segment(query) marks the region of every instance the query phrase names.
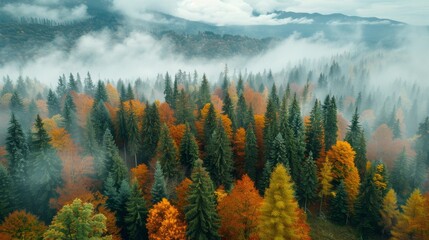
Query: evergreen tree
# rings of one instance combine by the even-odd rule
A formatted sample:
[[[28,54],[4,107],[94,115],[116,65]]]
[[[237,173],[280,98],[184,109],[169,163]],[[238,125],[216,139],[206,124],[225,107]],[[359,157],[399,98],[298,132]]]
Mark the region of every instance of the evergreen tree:
[[[341,181],[336,190],[335,197],[331,200],[330,207],[330,219],[335,222],[339,224],[346,224],[348,217],[348,198],[344,183],[345,182]]]
[[[48,116],[51,117],[60,113],[60,105],[57,97],[55,93],[50,89],[49,90],[47,98],[48,112]]]
[[[241,73],[239,75],[238,83],[237,81],[237,86],[236,91],[237,89],[237,95],[239,96],[243,94],[244,92],[244,85]]]
[[[22,115],[24,111],[24,106],[22,100],[17,91],[14,91],[10,100],[10,105],[9,105],[11,112],[16,114],[22,116]]]
[[[244,153],[245,151],[245,170],[249,177],[254,181],[256,181],[256,165],[258,157],[258,149],[256,137],[254,132],[253,129],[252,125],[249,125],[246,130],[245,148]]]
[[[312,156],[312,152],[310,152],[309,155],[303,163],[301,170],[300,179],[300,180],[297,184],[297,190],[300,201],[304,203],[304,210],[307,211],[307,203],[310,201],[314,200],[317,196],[318,183],[317,176],[317,168]]]
[[[77,115],[76,114],[76,107],[74,103],[73,99],[71,95],[67,94],[65,101],[63,113],[64,122],[65,128],[73,137],[77,139],[78,135]]]
[[[165,86],[164,90],[165,102],[166,102],[171,106],[173,106],[174,102],[173,90],[171,84],[172,86],[170,75],[169,77],[168,71],[165,76]]]
[[[226,189],[230,189],[233,180],[232,177],[233,166],[232,157],[232,151],[231,147],[230,142],[221,122],[219,122],[208,143],[207,158],[206,156],[205,164],[216,187],[217,186],[223,185]]]
[[[13,201],[12,187],[13,187],[11,178],[6,168],[1,164],[0,165],[0,221],[4,221],[3,220],[13,209]]]
[[[23,98],[28,97],[27,86],[22,76],[19,76],[17,81],[16,90],[20,96],[25,97]]]
[[[84,80],[84,93],[92,97],[95,95],[95,86],[92,80],[90,73],[88,71],[87,76]]]
[[[26,186],[28,174],[29,162],[28,155],[29,157],[29,149],[23,132],[20,124],[16,119],[14,114],[12,114],[7,134],[6,141],[6,149],[8,153],[7,157],[8,161],[8,165],[11,178],[17,191],[18,197],[20,201],[26,201]]]
[[[210,89],[208,81],[205,74],[204,73],[203,78],[199,89],[198,98],[198,104],[200,110],[206,104],[211,102],[210,93]]]
[[[397,223],[398,219],[400,213],[398,209],[396,194],[394,190],[390,189],[386,195],[383,200],[382,208],[380,210],[381,220],[379,223],[383,229],[383,233],[386,235],[390,235],[393,228]]]
[[[247,119],[248,111],[247,113],[248,109],[247,106],[246,101],[243,94],[241,93],[240,92],[237,104],[236,114],[237,122],[237,127],[240,128],[245,128],[247,127],[249,123]]]
[[[289,150],[293,155],[290,156],[290,167],[292,179],[296,182],[298,181],[299,177],[301,162],[304,161],[305,146],[304,137],[305,137],[304,130],[304,125],[301,116],[301,112],[297,98],[295,93],[291,106],[289,110],[288,121],[289,126],[292,132],[293,143],[290,145],[294,148]]]
[[[126,95],[126,99],[129,100],[134,100],[135,98],[134,93],[132,87],[130,83],[128,83]]]
[[[192,176],[192,182],[189,187],[188,204],[185,209],[185,218],[188,225],[186,234],[189,239],[209,239],[213,240],[220,239],[218,232],[220,226],[220,222],[218,214],[216,210],[216,198],[213,187],[213,184],[207,172],[203,166],[202,160],[197,160],[193,169]]]
[[[180,172],[179,166],[180,164],[178,160],[178,151],[172,138],[169,130],[166,124],[163,124],[161,131],[158,147],[158,152],[159,160],[164,176],[168,183],[177,179]]]
[[[189,178],[192,171],[192,168],[195,162],[198,158],[199,154],[198,146],[195,138],[190,129],[188,124],[187,123],[185,132],[183,137],[180,143],[180,161],[185,170],[185,176]]]
[[[127,120],[128,116],[126,109],[125,111],[124,103],[122,100],[120,103],[119,110],[118,110],[116,115],[117,119],[117,126],[118,140],[118,144],[121,148],[121,145],[124,152],[124,157],[125,161],[127,158],[127,154],[128,136],[128,124]]]
[[[67,92],[67,84],[65,75],[63,73],[63,76],[60,76],[58,80],[56,91],[56,93],[59,99],[61,99]]]
[[[407,158],[406,153],[404,148],[394,163],[393,169],[390,176],[390,181],[391,185],[395,191],[402,198],[400,199],[405,199],[411,191],[409,177],[409,167],[407,163]]]
[[[154,178],[154,182],[151,191],[152,199],[152,203],[155,204],[161,201],[162,199],[167,197],[166,190],[166,185],[163,173],[162,168],[159,162],[157,162],[156,165]]]
[[[271,175],[269,187],[266,189],[265,194],[264,201],[261,208],[261,215],[259,225],[259,235],[261,240],[276,239],[307,239],[310,237],[305,235],[305,238],[301,238],[300,230],[296,223],[304,221],[304,225],[306,220],[300,219],[299,212],[299,207],[294,195],[293,182],[286,168],[282,164],[278,164]]]
[[[96,139],[98,143],[101,143],[104,134],[107,129],[111,132],[115,132],[113,130],[113,124],[111,120],[110,115],[108,111],[105,106],[103,101],[99,101],[97,102],[95,101],[91,111],[91,117],[92,125],[94,129]]]
[[[362,128],[359,122],[359,115],[356,108],[355,112],[353,116],[351,124],[349,127],[344,140],[350,143],[350,144],[356,153],[355,160],[355,164],[358,169],[359,173],[361,179],[363,179],[365,175],[366,165],[366,142],[364,133]]]
[[[335,96],[330,99],[329,98],[329,94],[325,100],[323,108],[324,120],[325,145],[325,150],[327,151],[336,143],[337,139],[338,126],[337,125],[337,109],[336,105]]]
[[[134,182],[131,187],[131,194],[126,204],[126,210],[125,223],[129,239],[133,240],[148,239],[146,227],[146,222],[148,211],[146,206],[146,202],[141,191],[138,186],[138,184]]]
[[[142,138],[141,143],[142,141],[141,149],[143,157],[143,161],[146,163],[150,161],[155,154],[159,139],[161,127],[160,118],[157,106],[154,102],[153,104],[149,106],[145,109],[145,113],[143,118],[142,127]]]
[[[138,118],[135,113],[133,104],[130,101],[130,107],[128,113],[127,111],[126,125],[128,141],[127,142],[127,147],[130,154],[130,155],[134,156],[134,165],[136,166],[138,165],[137,160],[137,155],[140,145],[140,139],[138,125]]]
[[[223,104],[222,109],[223,114],[227,115],[230,119],[231,120],[233,129],[235,129],[237,128],[237,124],[235,114],[234,106],[229,94],[227,90],[224,94]]]
[[[119,188],[117,192],[116,203],[115,209],[111,209],[116,212],[115,216],[116,214],[117,225],[122,228],[121,234],[123,239],[128,239],[127,225],[125,223],[125,219],[127,215],[127,203],[129,200],[131,196],[131,190],[130,185],[127,178],[127,180],[122,181]]]
[[[109,175],[113,179],[115,188],[119,188],[122,181],[128,178],[128,171],[126,166],[124,162],[119,155],[119,151],[115,143],[111,132],[107,129],[103,137],[103,141],[102,150],[103,158],[101,161],[100,168],[102,168],[98,170],[102,180],[106,179]]]
[[[194,122],[194,118],[193,111],[194,105],[191,101],[189,94],[188,94],[182,89],[178,95],[177,94],[176,101],[175,112],[176,120],[177,124],[183,124],[188,123],[186,122],[193,123]]]
[[[68,85],[68,92],[72,91],[77,92],[78,92],[78,87],[77,82],[74,77],[72,73],[70,73]]]
[[[34,127],[35,127],[35,132],[33,133],[31,146],[33,162],[32,163],[29,180],[32,185],[31,189],[34,197],[34,206],[33,211],[47,221],[51,216],[52,212],[49,206],[49,200],[57,195],[56,189],[62,184],[61,172],[62,170],[62,163],[55,151],[49,143],[51,139],[45,129],[42,120],[38,114],[36,120]]]
[[[205,137],[204,141],[206,148],[205,150],[207,153],[208,149],[207,151],[208,144],[217,126],[217,121],[215,109],[211,103],[208,111],[207,116],[204,123],[204,131]]]
[[[94,105],[96,105],[100,102],[106,102],[108,99],[107,92],[104,84],[100,79],[97,83],[97,86],[95,90],[94,97]]]
[[[314,159],[318,159],[320,155],[324,148],[324,139],[323,120],[322,111],[320,105],[320,101],[316,100],[313,108],[310,114],[310,121],[306,128],[305,136],[306,140],[306,145],[307,155],[311,152],[313,153]]]
[[[4,81],[4,83],[1,93],[0,97],[1,96],[2,96],[8,93],[13,93],[13,88],[14,90],[13,84],[10,78],[9,77],[8,75]]]

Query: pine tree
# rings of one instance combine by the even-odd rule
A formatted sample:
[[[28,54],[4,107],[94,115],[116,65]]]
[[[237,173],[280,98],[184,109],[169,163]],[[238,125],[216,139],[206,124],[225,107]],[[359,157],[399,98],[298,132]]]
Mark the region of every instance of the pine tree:
[[[161,129],[160,140],[159,139],[158,151],[159,161],[161,165],[163,172],[164,176],[168,183],[177,179],[180,172],[179,166],[180,164],[177,157],[178,151],[174,142],[170,134],[170,132],[166,124],[164,124]]]
[[[56,190],[62,183],[61,173],[62,169],[62,163],[55,151],[49,143],[51,139],[45,129],[42,121],[39,115],[37,115],[35,125],[35,131],[32,136],[31,148],[33,161],[32,163],[29,180],[32,185],[31,189],[34,197],[34,212],[46,220],[50,218],[52,213],[49,207],[49,199],[54,197],[57,195]]]
[[[233,129],[235,129],[237,128],[237,124],[236,119],[234,107],[233,103],[228,91],[227,90],[224,94],[223,104],[222,109],[223,114],[227,115],[230,119],[232,123]]]
[[[69,93],[71,91],[78,92],[78,86],[76,81],[72,73],[70,73],[68,85],[68,89]]]
[[[95,95],[95,86],[92,80],[90,73],[88,71],[87,76],[84,80],[84,93],[92,97]]]
[[[154,179],[154,183],[151,190],[152,199],[152,203],[155,204],[161,201],[162,199],[167,197],[166,190],[166,185],[163,173],[162,168],[159,162],[157,162],[156,165]]]
[[[188,225],[186,234],[188,239],[220,239],[218,232],[220,226],[220,222],[218,214],[216,210],[216,198],[214,191],[213,184],[207,172],[203,166],[202,160],[197,160],[193,169],[192,176],[192,182],[189,187],[188,204],[185,209],[185,218]]]
[[[124,103],[122,100],[120,103],[119,109],[116,114],[117,122],[118,144],[121,148],[121,145],[124,153],[124,159],[127,160],[127,147],[129,138],[128,135],[128,124],[127,119],[128,121],[128,115],[126,109],[125,111]]]
[[[227,189],[231,189],[232,179],[232,173],[233,169],[232,154],[231,144],[221,122],[219,122],[208,143],[207,152],[207,156],[205,162],[205,166],[206,166],[216,187],[222,185]]]
[[[8,77],[10,76],[7,76],[4,82],[0,96],[2,96],[8,93],[13,93],[13,89],[14,87],[12,82],[10,78]]]
[[[76,106],[71,95],[67,94],[66,99],[64,105],[63,115],[65,128],[73,137],[77,139],[78,135],[77,117],[76,114]]]
[[[313,159],[311,151],[309,155],[303,163],[301,170],[300,179],[300,180],[297,184],[297,190],[300,202],[304,202],[304,209],[306,213],[307,211],[307,203],[310,201],[314,200],[317,196],[316,192],[318,188],[317,173],[317,168],[314,160]]]
[[[104,84],[100,79],[97,83],[97,86],[95,90],[94,97],[94,105],[98,104],[100,102],[106,102],[108,99],[107,92]]]
[[[134,112],[134,107],[132,103],[132,101],[130,101],[130,107],[127,113],[126,123],[127,135],[128,139],[127,146],[130,155],[134,156],[134,163],[136,167],[137,165],[137,155],[140,145],[140,139],[138,125],[138,118]]]
[[[99,165],[99,169],[97,169],[98,173],[102,180],[105,180],[109,176],[114,180],[114,184],[117,189],[123,180],[127,179],[128,175],[128,172],[124,162],[119,155],[119,151],[115,143],[112,135],[107,128],[103,137],[102,151],[103,157]]]
[[[175,111],[176,123],[179,124],[193,123],[194,121],[193,109],[194,105],[191,101],[190,95],[183,90],[185,89],[182,89],[179,93],[176,98],[176,106]]]
[[[325,100],[323,107],[324,122],[325,144],[325,150],[328,151],[331,147],[331,146],[335,144],[337,140],[337,134],[338,130],[337,121],[337,111],[336,102],[334,97],[330,98],[329,99],[329,95],[328,95]]]
[[[363,179],[365,175],[366,165],[366,142],[364,133],[362,128],[359,122],[359,115],[356,108],[355,112],[353,116],[351,124],[349,127],[344,140],[350,143],[350,144],[356,153],[355,160],[355,164],[358,169],[361,179]]]
[[[305,136],[306,140],[306,145],[307,155],[311,152],[313,153],[314,159],[318,159],[320,154],[324,149],[324,137],[323,120],[322,111],[320,105],[320,101],[316,100],[313,108],[310,114],[310,121],[306,128]]]
[[[288,119],[288,123],[292,133],[293,144],[290,145],[294,147],[290,152],[295,155],[290,155],[290,171],[292,178],[295,182],[298,181],[299,177],[301,162],[304,161],[305,155],[304,157],[305,151],[305,145],[304,136],[305,138],[304,129],[304,125],[301,116],[301,112],[296,95],[295,94],[291,105],[289,111]]]
[[[146,227],[146,223],[148,211],[146,206],[146,202],[141,191],[138,186],[138,184],[134,182],[131,187],[131,194],[126,204],[126,210],[125,223],[127,230],[127,235],[130,239],[135,240],[146,239],[148,238],[147,233]]]
[[[324,162],[320,171],[319,178],[320,190],[319,195],[321,198],[319,213],[321,216],[322,212],[323,199],[331,194],[331,188],[332,190],[333,186],[331,183],[333,179],[332,166],[332,165],[328,158],[326,156],[325,162]]]
[[[217,126],[217,121],[215,109],[214,110],[213,104],[210,104],[209,110],[208,111],[207,116],[204,123],[204,129],[205,139],[206,148],[211,138],[213,133],[215,130]],[[206,150],[207,152],[207,149]]]
[[[24,106],[21,98],[17,91],[14,91],[10,100],[10,104],[9,105],[11,112],[16,114],[22,116],[22,115],[24,111]]]
[[[258,150],[256,137],[254,132],[253,129],[252,125],[249,124],[246,131],[245,150],[244,149],[245,155],[245,170],[249,177],[254,181],[256,181],[256,165],[258,157]]]
[[[149,162],[155,154],[159,139],[161,127],[160,118],[159,114],[158,109],[155,103],[152,104],[145,109],[145,113],[143,118],[142,127],[142,139],[141,150],[143,155],[143,159],[144,163]]]
[[[63,73],[63,75],[59,77],[56,90],[56,93],[59,99],[61,99],[66,93],[67,95],[67,84],[65,75]]]
[[[13,209],[13,198],[12,187],[13,187],[11,178],[6,168],[1,164],[0,165],[0,221],[4,221],[3,220]]]
[[[335,222],[339,224],[346,224],[348,219],[348,198],[344,183],[345,182],[341,181],[336,190],[335,197],[331,200],[330,207],[330,219]]]
[[[173,106],[174,102],[173,90],[171,84],[172,86],[170,75],[169,77],[168,71],[165,76],[165,86],[164,90],[165,102],[166,102],[171,106]]]
[[[390,189],[386,195],[383,200],[382,208],[380,210],[381,220],[379,223],[380,225],[383,229],[383,233],[389,236],[390,236],[391,232],[393,228],[397,223],[398,219],[400,213],[398,209],[396,194],[394,190]]]
[[[243,93],[240,93],[239,96],[237,104],[236,112],[237,126],[239,128],[245,128],[247,127],[249,123],[247,120],[248,110],[245,98],[244,97]]]
[[[273,88],[270,96],[268,100],[265,115],[264,129],[263,132],[265,151],[266,160],[267,162],[271,151],[271,149],[272,143],[276,137],[278,132],[278,128],[277,113],[279,108],[278,107],[278,98],[276,94],[275,85],[273,85]]]
[[[97,102],[94,102],[94,104],[91,111],[91,117],[92,125],[94,129],[96,139],[98,143],[101,143],[105,132],[107,129],[111,132],[114,132],[113,125],[109,114],[102,100]]]
[[[406,197],[410,192],[411,191],[409,179],[409,175],[406,152],[404,148],[394,163],[393,169],[390,176],[390,181],[391,185],[395,191],[402,198],[400,199],[405,199]]]
[[[192,168],[195,162],[198,158],[199,154],[198,146],[195,138],[190,129],[188,123],[186,126],[186,130],[182,139],[180,143],[180,161],[185,170],[185,175],[186,177],[190,177],[192,170]]]
[[[237,95],[239,95],[239,97],[242,93],[243,95],[244,90],[244,86],[243,79],[241,73],[239,75],[238,83],[237,81],[237,86],[236,91],[237,89]]]
[[[48,116],[51,117],[60,113],[60,107],[58,99],[55,93],[50,89],[49,90],[47,98],[48,112]]]
[[[299,210],[299,206],[294,196],[293,182],[286,168],[281,163],[275,167],[270,179],[270,184],[265,193],[264,201],[261,208],[261,215],[259,225],[259,235],[261,240],[270,239],[300,239],[300,229],[295,224],[301,220],[298,214]]]
[[[205,104],[209,103],[211,102],[210,93],[210,89],[208,81],[205,74],[204,73],[202,80],[199,90],[198,97],[198,103],[199,109],[203,108]]]

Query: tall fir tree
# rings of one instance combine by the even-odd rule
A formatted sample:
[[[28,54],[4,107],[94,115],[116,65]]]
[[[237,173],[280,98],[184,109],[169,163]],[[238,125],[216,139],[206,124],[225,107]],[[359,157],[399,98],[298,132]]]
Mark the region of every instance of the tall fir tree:
[[[303,121],[301,117],[301,110],[295,93],[293,98],[292,103],[289,109],[288,122],[290,128],[292,132],[293,146],[291,153],[295,155],[290,155],[290,167],[292,179],[296,182],[299,178],[300,168],[302,162],[305,158],[305,144],[304,137],[305,139],[304,126]]]
[[[14,91],[10,100],[9,107],[12,113],[14,113],[21,118],[22,116],[23,118],[24,108],[23,101],[21,97],[18,93],[17,91]]]
[[[84,80],[84,93],[88,95],[89,96],[93,97],[95,94],[95,86],[92,80],[91,76],[89,72],[87,72],[87,76]]]
[[[180,172],[180,164],[178,158],[178,151],[174,142],[171,136],[169,129],[166,124],[163,124],[161,131],[158,147],[158,151],[159,161],[161,165],[163,172],[165,178],[167,182],[174,182],[174,180],[178,180]]]
[[[299,200],[304,207],[304,210],[307,212],[308,203],[315,199],[317,196],[318,183],[317,174],[317,167],[315,162],[312,156],[312,152],[310,152],[308,156],[303,163],[301,168],[300,181],[296,183],[297,185],[297,193]]]
[[[147,216],[148,212],[145,199],[144,200],[143,195],[136,182],[134,182],[131,187],[131,194],[126,203],[126,210],[125,223],[127,230],[127,235],[131,240],[135,240],[148,239],[146,227]]]
[[[76,139],[78,139],[79,135],[79,131],[78,127],[77,120],[76,106],[71,95],[67,94],[64,105],[63,113],[62,115],[64,119],[64,126],[67,131]]]
[[[216,198],[212,182],[207,172],[203,166],[203,162],[199,159],[195,163],[192,174],[192,182],[189,187],[189,193],[187,198],[188,204],[185,208],[185,218],[188,225],[186,234],[188,239],[208,239],[215,240],[220,239],[218,232],[220,226],[220,222],[218,214],[216,210]]]
[[[59,77],[57,84],[56,93],[59,99],[63,99],[62,98],[66,93],[67,95],[67,81],[65,76],[63,73],[63,75]]]
[[[243,93],[240,93],[239,96],[237,104],[236,112],[237,126],[239,128],[245,128],[247,127],[249,123],[247,118],[248,112],[248,110],[245,98],[244,97]]]
[[[144,163],[148,163],[152,158],[155,154],[159,139],[160,135],[161,125],[160,118],[157,105],[154,103],[145,109],[145,113],[143,118],[141,132],[142,137],[141,144],[141,148],[143,160]]]
[[[115,143],[111,132],[107,129],[103,137],[102,151],[103,157],[102,162],[100,165],[101,169],[98,170],[102,180],[105,180],[108,176],[112,178],[114,182],[114,187],[119,188],[122,181],[128,178],[128,171],[126,166],[124,162],[119,155],[119,151]]]
[[[133,156],[134,160],[134,164],[135,168],[138,164],[137,157],[137,155],[140,145],[140,139],[138,125],[138,115],[137,117],[134,111],[134,107],[132,101],[130,101],[130,104],[129,109],[127,112],[126,125],[128,141],[127,142],[127,149],[129,152],[131,156]]]
[[[101,143],[102,141],[103,136],[107,128],[110,132],[114,133],[114,130],[112,121],[110,117],[110,115],[103,101],[99,101],[97,102],[95,101],[91,111],[91,117],[92,125],[94,129],[96,139],[98,143]]]
[[[327,151],[336,143],[337,139],[338,130],[337,121],[337,110],[335,97],[333,96],[329,100],[329,94],[325,100],[323,107],[324,121],[325,146],[325,150]]]
[[[100,79],[97,83],[97,84],[94,95],[94,105],[98,104],[100,102],[106,102],[108,99],[107,92],[104,84]]]
[[[217,186],[223,185],[226,189],[230,190],[233,181],[232,176],[233,166],[232,157],[232,153],[231,144],[229,139],[221,122],[219,122],[208,143],[207,151],[207,155],[206,159],[204,163],[207,168],[214,183],[216,187]]]
[[[173,94],[172,84],[171,79],[168,73],[168,71],[165,76],[165,85],[164,90],[165,102],[166,102],[171,106],[173,106],[175,100]]]
[[[254,181],[256,181],[256,165],[258,158],[258,149],[256,137],[254,132],[253,129],[252,125],[249,124],[246,131],[245,148],[244,150],[245,154],[245,170],[249,177]]]
[[[362,180],[364,178],[366,169],[366,142],[364,133],[359,121],[359,115],[356,107],[355,112],[353,116],[351,124],[349,127],[344,140],[350,143],[350,144],[356,153],[355,160],[355,164],[358,169],[360,177]]]
[[[382,208],[380,210],[381,220],[379,224],[383,229],[382,233],[385,235],[390,236],[393,228],[397,223],[400,213],[398,209],[396,194],[394,190],[390,189],[386,195],[383,200]]]
[[[212,135],[215,130],[217,126],[217,119],[215,110],[213,104],[210,104],[210,106],[206,117],[204,123],[204,134],[205,152],[209,151],[208,150],[207,147]]]
[[[176,122],[178,124],[192,123],[194,122],[194,118],[193,111],[194,105],[191,101],[190,95],[183,90],[182,88],[176,98],[176,106],[175,110]]]
[[[78,92],[78,87],[77,82],[74,77],[72,73],[71,72],[69,76],[68,87],[68,92],[72,91],[77,92]]]
[[[269,97],[267,104],[265,115],[264,129],[263,132],[265,151],[266,161],[268,161],[269,155],[271,151],[270,150],[272,143],[277,135],[278,131],[278,126],[277,113],[279,109],[278,106],[278,98],[275,85],[273,85],[272,91]]]
[[[166,188],[166,184],[164,176],[162,169],[161,164],[157,161],[155,169],[154,180],[151,191],[152,199],[152,203],[155,204],[161,201],[162,199],[167,197]]]
[[[199,155],[198,145],[194,136],[190,129],[189,125],[187,123],[185,132],[183,138],[181,139],[180,146],[180,161],[185,171],[185,175],[186,177],[190,177],[192,171],[192,167],[194,166],[196,160],[198,159]]]
[[[202,80],[199,90],[198,97],[198,105],[199,109],[203,108],[205,104],[209,103],[211,102],[210,93],[210,88],[209,83],[205,74],[204,73]]]
[[[334,222],[343,225],[347,223],[348,219],[348,198],[344,183],[342,180],[339,185],[337,187],[335,193],[335,195],[331,201],[330,206],[330,219]]]
[[[225,94],[224,92],[224,96],[222,110],[223,114],[227,115],[230,119],[231,120],[233,129],[237,129],[237,125],[235,113],[235,108],[229,93],[227,90]]]
[[[317,99],[310,114],[310,120],[306,127],[305,135],[306,143],[306,147],[307,155],[312,152],[314,159],[318,159],[321,153],[324,149],[324,139],[323,118],[322,111],[320,103]]]
[[[60,114],[60,105],[57,97],[55,93],[50,89],[49,90],[47,98],[48,112],[48,116],[51,117],[57,114]]]
[[[409,164],[407,164],[407,158],[406,153],[404,148],[394,163],[393,169],[390,176],[390,182],[392,187],[399,196],[401,200],[405,201],[406,197],[411,191],[410,181],[409,174]]]
[[[6,168],[1,164],[0,165],[0,221],[3,221],[13,209],[14,208],[13,203],[13,195],[12,190],[13,184],[10,176]]]

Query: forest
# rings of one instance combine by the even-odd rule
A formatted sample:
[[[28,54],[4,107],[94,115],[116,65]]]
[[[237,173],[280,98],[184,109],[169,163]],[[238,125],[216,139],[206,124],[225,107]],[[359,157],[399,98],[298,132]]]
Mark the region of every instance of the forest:
[[[429,239],[429,100],[426,95],[429,89],[426,85],[398,78],[392,83],[374,82],[375,73],[385,65],[386,52],[365,55],[346,53],[317,61],[303,61],[275,72],[268,69],[262,72],[224,68],[216,78],[195,70],[160,73],[152,79],[97,79],[89,73],[63,73],[53,85],[45,81],[23,76],[13,79],[5,74],[0,87],[0,239],[266,239],[391,239],[396,240]]]

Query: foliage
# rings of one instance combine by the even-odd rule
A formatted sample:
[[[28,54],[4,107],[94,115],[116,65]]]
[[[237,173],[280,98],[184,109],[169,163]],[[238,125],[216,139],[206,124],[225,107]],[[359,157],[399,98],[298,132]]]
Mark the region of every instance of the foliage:
[[[18,210],[20,211],[15,211],[9,214],[0,226],[0,236],[5,237],[8,239],[30,239],[39,240],[43,238],[43,234],[47,228],[43,222],[39,221],[37,217],[23,210]]]
[[[167,199],[163,198],[162,200],[153,206],[153,207],[149,212],[147,222],[147,226],[149,237],[149,239],[158,240],[178,240],[185,239],[186,228],[186,224],[179,219],[179,213],[177,209],[173,206],[170,203]]]

